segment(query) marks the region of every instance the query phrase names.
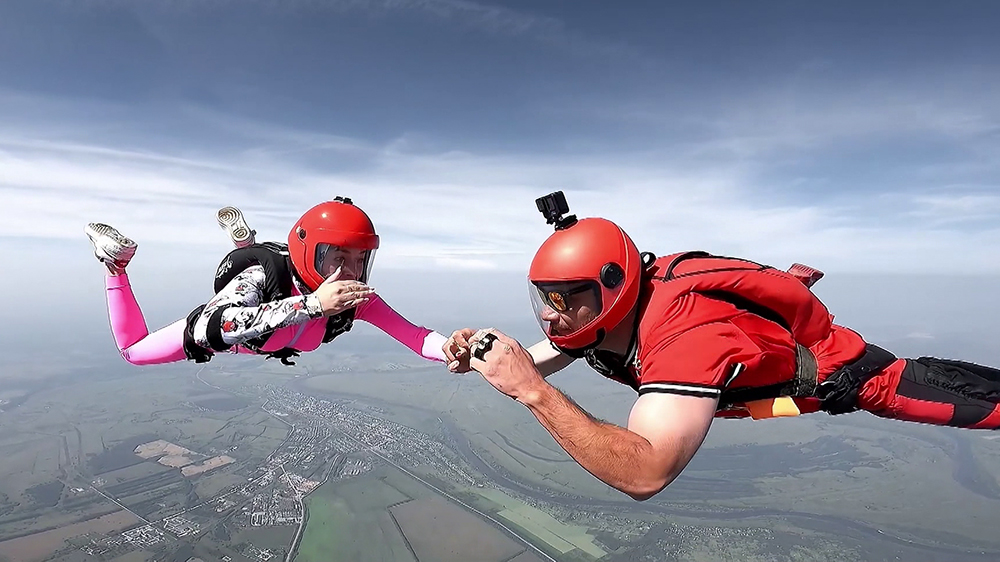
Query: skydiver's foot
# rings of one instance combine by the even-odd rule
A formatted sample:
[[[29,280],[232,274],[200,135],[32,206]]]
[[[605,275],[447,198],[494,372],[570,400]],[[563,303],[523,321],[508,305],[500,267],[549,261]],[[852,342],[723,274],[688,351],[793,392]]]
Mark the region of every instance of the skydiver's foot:
[[[97,259],[104,263],[110,275],[120,275],[133,257],[138,245],[132,240],[126,237],[114,228],[108,225],[100,223],[89,223],[85,228],[85,232],[93,245]]]
[[[251,245],[255,243],[255,231],[250,229],[245,220],[241,211],[237,207],[228,206],[220,209],[217,213],[217,219],[220,227],[228,232],[232,241],[237,248],[243,248]]]

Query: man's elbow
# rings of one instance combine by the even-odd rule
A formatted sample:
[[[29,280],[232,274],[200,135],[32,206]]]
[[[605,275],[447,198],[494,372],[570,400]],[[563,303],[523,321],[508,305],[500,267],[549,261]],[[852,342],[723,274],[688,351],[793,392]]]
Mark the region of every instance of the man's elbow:
[[[635,500],[640,502],[645,501],[655,496],[666,487],[665,485],[661,487],[640,488],[633,490],[625,491],[625,493]]]
[[[625,493],[637,501],[645,501],[657,495],[673,482],[680,474],[683,470],[684,466],[677,466],[675,465],[665,469],[661,467],[655,469],[651,469],[649,473],[631,482],[627,489],[620,489]]]
[[[645,501],[655,496],[668,486],[673,480],[672,476],[671,478],[656,478],[645,480],[641,482],[636,482],[627,489],[621,490],[636,501]]]

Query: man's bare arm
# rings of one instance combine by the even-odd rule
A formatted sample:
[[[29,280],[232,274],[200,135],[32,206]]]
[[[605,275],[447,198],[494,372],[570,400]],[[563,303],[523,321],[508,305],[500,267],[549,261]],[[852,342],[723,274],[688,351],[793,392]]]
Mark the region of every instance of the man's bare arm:
[[[676,478],[687,465],[705,438],[714,416],[718,399],[667,394],[647,394],[640,397],[633,406],[628,429],[594,419],[552,385],[544,384],[517,400],[525,404],[562,447],[589,472],[609,485],[641,501],[656,495]]]
[[[565,368],[573,362],[575,359],[562,353],[555,348],[548,339],[544,339],[533,345],[527,349],[533,360],[535,367],[544,378]]]

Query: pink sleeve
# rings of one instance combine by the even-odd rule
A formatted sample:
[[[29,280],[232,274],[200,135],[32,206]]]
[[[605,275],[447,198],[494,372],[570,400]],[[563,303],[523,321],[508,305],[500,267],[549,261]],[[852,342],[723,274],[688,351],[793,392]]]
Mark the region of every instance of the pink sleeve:
[[[356,319],[365,321],[377,327],[425,359],[445,362],[442,346],[446,340],[444,336],[432,330],[412,324],[389,306],[378,295],[374,295],[370,301],[358,307],[356,311]]]

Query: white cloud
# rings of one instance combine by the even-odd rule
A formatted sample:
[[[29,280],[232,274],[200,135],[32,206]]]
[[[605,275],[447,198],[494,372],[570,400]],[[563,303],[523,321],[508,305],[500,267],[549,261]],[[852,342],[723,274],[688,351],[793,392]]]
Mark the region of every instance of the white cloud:
[[[1000,87],[1000,80],[994,69],[969,70],[958,65],[943,67],[928,64],[917,69],[902,68],[894,75],[874,79],[862,68],[845,75],[793,72],[747,83],[745,90],[720,92],[710,84],[676,85],[652,90],[652,96],[638,92],[607,99],[603,93],[572,92],[572,98],[549,100],[542,110],[551,115],[628,125],[644,132],[661,130],[664,137],[673,141],[671,149],[682,150],[691,158],[724,158],[751,163],[760,157],[772,162],[787,162],[804,153],[816,156],[840,143],[933,141],[973,160],[978,159],[978,165],[997,171],[1000,151],[1000,98],[992,94]],[[920,162],[919,170],[935,171],[938,162]],[[959,163],[964,167],[977,163],[964,160]]]
[[[434,257],[434,264],[443,269],[478,270],[493,270],[497,269],[497,264],[493,261],[486,259],[479,259],[457,258],[449,256],[443,256],[441,257]]]
[[[951,224],[960,224],[978,220],[992,220],[1000,215],[1000,194],[984,193],[980,191],[986,186],[970,188],[978,191],[970,194],[962,192],[964,188],[956,187],[945,192],[925,195],[919,195],[913,198],[912,216],[929,222],[935,226]]]
[[[83,225],[90,221],[109,222],[139,241],[184,243],[199,251],[217,253],[222,234],[214,222],[214,210],[225,205],[240,205],[262,239],[283,239],[295,218],[309,206],[337,195],[350,196],[372,216],[384,242],[378,256],[379,268],[500,269],[524,271],[539,243],[551,232],[535,209],[534,199],[551,191],[566,190],[572,210],[582,216],[607,216],[622,225],[643,249],[662,254],[694,248],[742,256],[783,267],[797,260],[826,270],[915,271],[950,269],[966,272],[1000,272],[1000,204],[984,182],[982,189],[965,188],[956,198],[954,186],[915,190],[887,184],[888,195],[875,193],[854,199],[827,197],[803,203],[783,186],[766,185],[757,174],[767,159],[760,154],[751,162],[716,151],[713,158],[692,159],[690,153],[657,146],[640,153],[562,155],[550,154],[483,154],[431,148],[408,135],[381,145],[335,135],[296,131],[188,108],[183,115],[198,120],[201,144],[211,146],[212,134],[227,139],[196,155],[177,144],[150,145],[156,137],[118,126],[116,137],[102,136],[64,117],[56,135],[43,119],[37,129],[26,121],[8,121],[0,138],[0,236],[80,240]],[[0,107],[14,115],[22,106],[11,96],[0,98]],[[329,166],[340,158],[351,166]],[[36,99],[33,111],[45,114]],[[694,151],[718,141],[712,138]]]

